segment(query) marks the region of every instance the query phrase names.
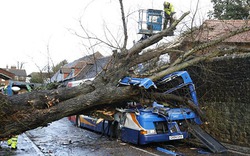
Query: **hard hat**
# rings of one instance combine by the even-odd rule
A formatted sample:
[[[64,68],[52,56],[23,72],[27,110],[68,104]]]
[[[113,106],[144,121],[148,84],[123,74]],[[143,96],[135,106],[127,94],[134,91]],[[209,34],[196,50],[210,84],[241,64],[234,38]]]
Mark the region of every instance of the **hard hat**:
[[[165,1],[163,5],[166,6],[170,4],[169,2]]]
[[[21,89],[19,87],[15,86],[11,87],[11,89],[15,92],[17,92]]]

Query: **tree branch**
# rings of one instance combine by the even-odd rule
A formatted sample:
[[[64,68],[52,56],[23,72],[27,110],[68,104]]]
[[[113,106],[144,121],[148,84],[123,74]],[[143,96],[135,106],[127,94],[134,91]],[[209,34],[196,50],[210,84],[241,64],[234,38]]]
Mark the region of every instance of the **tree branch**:
[[[147,39],[140,42],[137,42],[130,50],[129,48],[128,54],[126,58],[127,59],[131,58],[133,54],[134,55],[140,53],[143,49],[150,46],[159,41],[170,32],[173,31],[174,28],[178,25],[181,20],[187,16],[190,12],[187,12],[183,14],[179,19],[174,22],[173,22],[172,26],[152,36]]]
[[[124,11],[123,4],[122,0],[119,0],[121,9],[122,20],[123,26],[124,32],[123,30],[124,34],[124,41],[123,45],[122,50],[125,50],[126,49],[128,37],[127,32],[127,26],[125,20],[125,16]]]

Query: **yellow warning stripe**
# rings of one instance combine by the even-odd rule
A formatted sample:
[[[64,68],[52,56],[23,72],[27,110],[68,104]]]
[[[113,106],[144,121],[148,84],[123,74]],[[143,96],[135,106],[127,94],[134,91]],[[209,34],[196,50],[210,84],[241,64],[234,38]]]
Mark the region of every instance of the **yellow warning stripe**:
[[[87,120],[80,116],[80,122],[91,126],[97,126],[91,123]]]

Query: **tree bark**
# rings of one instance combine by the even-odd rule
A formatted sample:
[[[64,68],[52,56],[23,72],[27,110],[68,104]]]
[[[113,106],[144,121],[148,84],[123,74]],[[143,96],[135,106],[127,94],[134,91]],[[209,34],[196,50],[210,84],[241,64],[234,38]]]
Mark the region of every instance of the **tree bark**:
[[[5,101],[8,108],[2,109],[4,112],[1,116],[0,138],[2,139],[7,138],[12,135],[19,134],[28,130],[33,129],[40,126],[45,126],[49,123],[67,116],[80,113],[87,109],[93,108],[94,106],[108,104],[118,103],[139,94],[138,92],[130,87],[125,87],[107,86],[107,85],[94,90],[92,92],[81,94],[82,90],[78,92],[78,88],[74,87],[69,89],[60,89],[59,93],[57,90],[53,91],[46,91],[45,95],[43,90],[41,94],[41,92],[36,92],[25,94],[16,95],[8,98],[1,95],[1,101]],[[31,99],[37,96],[41,98],[45,102],[38,102],[39,107],[36,108],[29,104],[27,104],[27,99]],[[57,98],[59,100],[63,100],[60,102],[54,102],[53,98]],[[44,103],[48,103],[50,102],[54,103],[50,106],[44,105]],[[71,91],[75,92],[72,94],[70,93]],[[66,96],[68,92],[70,96]],[[10,110],[11,114],[7,114]],[[36,102],[39,99],[35,99]],[[83,87],[80,88],[83,89]]]
[[[158,33],[143,41],[136,44],[129,50],[124,49],[119,53],[114,53],[108,65],[96,78],[91,84],[83,84],[82,86],[70,88],[61,88],[54,90],[35,91],[10,97],[0,95],[0,139],[6,139],[13,135],[20,134],[28,130],[41,126],[45,126],[51,122],[71,115],[80,113],[98,106],[111,105],[115,105],[127,100],[136,99],[141,96],[139,87],[129,86],[117,87],[118,81],[121,78],[128,75],[128,70],[132,67],[136,65],[158,57],[162,54],[166,53],[170,51],[184,53],[175,63],[168,68],[158,68],[162,71],[154,71],[150,77],[152,80],[156,80],[168,74],[199,62],[214,58],[215,56],[219,55],[219,52],[215,52],[193,58],[183,61],[183,59],[187,58],[190,54],[214,45],[235,34],[246,31],[249,31],[250,28],[244,28],[215,42],[212,42],[205,45],[201,45],[186,52],[173,48],[169,47],[161,49],[154,49],[157,55],[149,54],[139,55],[140,52],[147,47],[161,40],[168,32],[173,30],[182,19],[190,13],[186,12],[179,19],[175,21],[171,27]],[[184,102],[201,115],[203,114],[188,101],[180,98]]]

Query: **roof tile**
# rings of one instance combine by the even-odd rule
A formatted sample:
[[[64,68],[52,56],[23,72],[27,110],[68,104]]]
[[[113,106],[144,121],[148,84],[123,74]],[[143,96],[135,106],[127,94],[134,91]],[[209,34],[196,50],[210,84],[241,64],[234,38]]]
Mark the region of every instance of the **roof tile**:
[[[193,35],[195,36],[194,41],[206,42],[207,41],[214,40],[219,38],[223,35],[225,35],[225,34],[240,28],[244,26],[250,26],[250,22],[249,22],[246,20],[206,20],[200,28],[194,33],[198,35]],[[241,33],[231,37],[225,40],[224,42],[232,42],[237,43],[235,42],[242,43],[249,43],[250,41],[250,31],[246,31],[248,32]]]

